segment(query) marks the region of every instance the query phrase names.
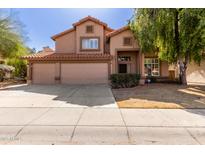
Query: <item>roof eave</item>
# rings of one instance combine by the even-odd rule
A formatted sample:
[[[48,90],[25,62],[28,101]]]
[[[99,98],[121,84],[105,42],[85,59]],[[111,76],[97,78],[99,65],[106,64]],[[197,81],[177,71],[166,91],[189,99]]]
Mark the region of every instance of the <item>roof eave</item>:
[[[55,35],[50,38],[55,41],[56,39],[64,35],[74,31],[75,29],[76,28],[72,28],[68,29],[62,32]]]
[[[123,27],[122,27],[118,29],[107,34],[106,37],[110,38],[111,37],[115,36],[127,30],[129,30],[129,26],[125,26]]]
[[[107,57],[99,58],[101,57],[95,58],[97,57],[93,58],[66,58],[68,57],[62,58],[63,57],[59,58],[54,57],[54,58],[43,57],[39,58],[41,57],[36,58],[38,57],[34,58],[24,58],[25,60],[32,61],[109,61],[113,58],[111,57]]]

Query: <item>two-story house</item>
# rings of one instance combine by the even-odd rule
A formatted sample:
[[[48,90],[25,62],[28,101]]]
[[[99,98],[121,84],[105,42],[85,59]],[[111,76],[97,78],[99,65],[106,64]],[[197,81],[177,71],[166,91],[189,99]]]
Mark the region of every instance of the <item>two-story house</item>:
[[[65,31],[51,37],[55,42],[55,49],[53,50],[46,48],[42,52],[22,57],[28,60],[29,64],[28,71],[28,82],[36,84],[53,84],[57,83],[66,84],[82,84],[109,83],[109,74],[122,73],[138,73],[142,75],[141,83],[143,83],[144,76],[149,74],[160,77],[168,77],[168,66],[167,62],[160,61],[156,56],[150,55],[144,55],[140,50],[137,42],[134,38],[132,33],[128,26],[126,26],[116,30],[109,28],[107,24],[95,18],[88,16],[73,24],[73,27]]]

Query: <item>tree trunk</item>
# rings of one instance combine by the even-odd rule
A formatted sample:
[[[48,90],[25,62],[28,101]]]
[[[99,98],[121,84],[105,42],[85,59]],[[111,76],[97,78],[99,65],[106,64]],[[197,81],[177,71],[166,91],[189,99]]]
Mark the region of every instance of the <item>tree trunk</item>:
[[[174,32],[175,36],[174,37],[175,49],[177,53],[178,56],[180,56],[180,47],[179,32],[179,13],[177,9],[175,9],[174,16]]]
[[[179,60],[179,68],[180,72],[179,76],[180,82],[182,85],[187,85],[186,72],[187,68],[187,64],[185,62],[184,64],[182,60]]]
[[[183,85],[187,85],[186,74],[187,66],[187,62],[188,58],[187,60],[188,54],[186,58],[185,56],[185,62],[183,62],[182,56],[180,52],[180,44],[179,29],[179,13],[178,9],[175,9],[174,12],[174,30],[175,38],[174,36],[175,45],[175,49],[178,56],[179,62],[178,61],[180,73],[179,76],[180,83]]]

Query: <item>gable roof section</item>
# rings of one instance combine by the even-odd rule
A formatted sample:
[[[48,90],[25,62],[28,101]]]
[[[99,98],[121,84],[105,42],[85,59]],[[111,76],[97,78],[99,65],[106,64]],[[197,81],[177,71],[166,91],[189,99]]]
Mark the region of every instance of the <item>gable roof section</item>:
[[[74,27],[79,25],[89,20],[101,25],[105,27],[107,27],[107,24],[103,22],[96,18],[89,16],[88,16],[84,18],[75,23],[73,23],[73,25]]]
[[[105,26],[105,29],[111,32],[112,31],[114,30],[109,27],[108,26],[107,24],[101,21],[96,18],[89,16],[88,16],[84,18],[75,23],[73,23],[73,28],[71,28],[62,32],[51,37],[53,40],[54,40],[59,37],[71,32],[75,30],[76,26],[77,26],[87,21],[89,21],[89,20],[94,22],[98,24],[103,26],[104,28]]]
[[[112,37],[124,31],[129,30],[130,30],[129,26],[125,26],[123,27],[118,29],[111,32],[106,35],[108,37]]]
[[[69,29],[68,29],[62,32],[55,35],[51,37],[53,40],[56,40],[57,38],[62,36],[75,30],[75,28],[71,28]]]

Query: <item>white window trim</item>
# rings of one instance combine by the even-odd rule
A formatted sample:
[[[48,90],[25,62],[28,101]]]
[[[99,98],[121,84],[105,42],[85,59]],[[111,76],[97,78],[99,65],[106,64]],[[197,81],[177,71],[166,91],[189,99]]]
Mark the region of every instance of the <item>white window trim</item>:
[[[99,50],[99,38],[82,38],[81,41],[81,50]],[[95,41],[98,43],[92,46],[97,46],[95,47],[91,47],[91,41],[95,42]],[[89,41],[84,43],[88,43],[88,44],[84,46],[83,43],[84,40],[88,40]],[[84,47],[87,46],[88,45],[88,47]]]
[[[152,76],[159,77],[160,75],[160,62],[159,58],[148,58],[144,58],[144,70],[145,68],[145,64],[149,64],[153,65],[158,64],[158,71],[159,69],[158,74],[159,75],[153,75],[152,73]],[[158,60],[158,63],[154,63],[156,62],[152,63],[152,59],[153,59],[157,60],[156,59]],[[151,60],[151,63],[146,63],[146,60],[149,60],[147,59]],[[145,76],[148,76],[148,74],[145,74]]]

